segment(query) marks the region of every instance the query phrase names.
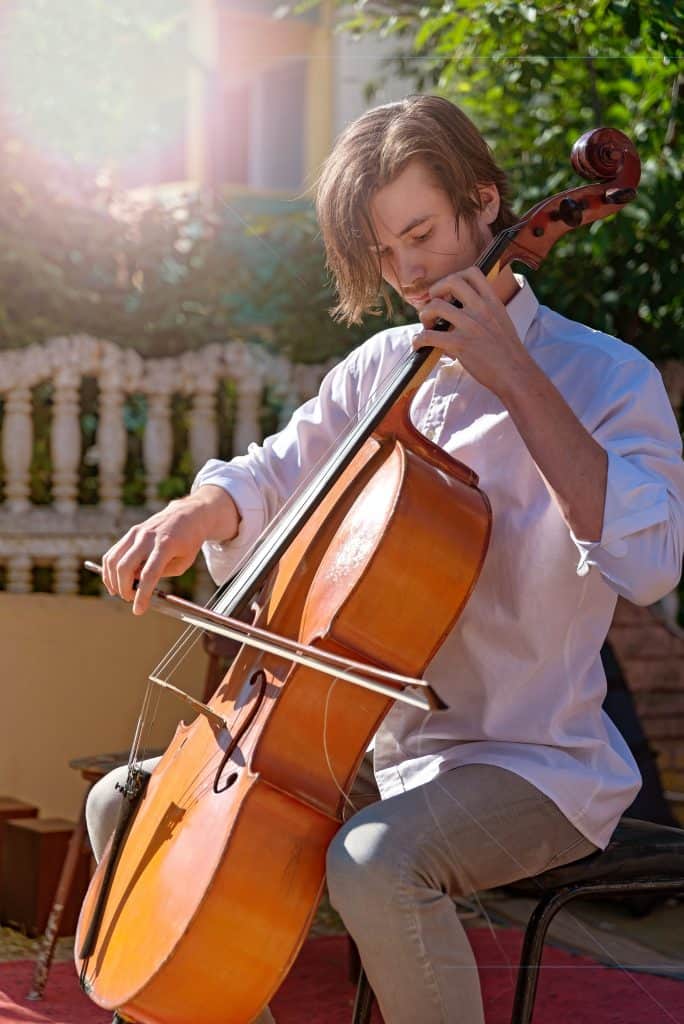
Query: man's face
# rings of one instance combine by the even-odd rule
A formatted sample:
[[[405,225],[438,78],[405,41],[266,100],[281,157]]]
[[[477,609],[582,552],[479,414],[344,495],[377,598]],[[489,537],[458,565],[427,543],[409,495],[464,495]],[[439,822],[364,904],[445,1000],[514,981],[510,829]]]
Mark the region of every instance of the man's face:
[[[383,279],[419,312],[429,299],[428,290],[431,285],[452,273],[473,265],[492,237],[490,225],[497,217],[499,202],[495,186],[483,186],[478,190],[484,202],[483,208],[471,226],[461,219],[457,222],[450,198],[435,182],[426,165],[416,158],[390,183],[377,191],[370,204],[370,215],[379,244],[378,251]]]

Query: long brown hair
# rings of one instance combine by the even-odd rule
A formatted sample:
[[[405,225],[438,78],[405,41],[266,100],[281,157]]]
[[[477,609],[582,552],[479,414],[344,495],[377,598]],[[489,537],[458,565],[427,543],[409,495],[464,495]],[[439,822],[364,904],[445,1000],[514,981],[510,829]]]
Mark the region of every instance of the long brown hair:
[[[369,215],[370,203],[376,191],[394,180],[412,159],[419,158],[428,166],[437,183],[450,198],[456,218],[472,224],[480,209],[477,185],[495,184],[502,199],[499,214],[491,226],[494,234],[516,221],[508,202],[508,187],[505,174],[497,164],[489,147],[473,123],[457,106],[440,97],[418,95],[371,109],[348,126],[338,139],[322,170],[316,189],[316,209],[326,251],[327,266],[334,279],[338,294],[338,305],[331,311],[336,318],[357,324],[366,312],[379,312],[378,299],[382,299],[388,312],[391,308],[390,294],[382,279],[379,259],[370,246],[377,242]]]

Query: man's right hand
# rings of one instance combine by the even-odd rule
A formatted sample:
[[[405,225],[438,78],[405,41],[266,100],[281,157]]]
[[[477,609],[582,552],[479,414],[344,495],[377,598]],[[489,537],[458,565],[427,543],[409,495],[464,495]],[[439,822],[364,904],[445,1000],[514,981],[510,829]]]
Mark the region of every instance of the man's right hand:
[[[142,614],[147,610],[153,590],[161,578],[180,575],[192,565],[203,543],[208,540],[228,541],[238,533],[240,517],[236,504],[223,488],[209,484],[197,489],[193,494],[171,502],[165,508],[128,530],[124,536],[105,553],[102,560],[102,579],[109,593],[133,602],[133,614]]]

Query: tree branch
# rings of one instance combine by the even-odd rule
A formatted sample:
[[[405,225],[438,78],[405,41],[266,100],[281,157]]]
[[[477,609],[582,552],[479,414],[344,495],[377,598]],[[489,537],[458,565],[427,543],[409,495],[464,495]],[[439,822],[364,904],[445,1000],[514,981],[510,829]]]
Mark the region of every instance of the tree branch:
[[[671,96],[670,112],[664,140],[664,144],[663,148],[667,147],[672,148],[676,142],[677,124],[677,108],[684,84],[684,74],[678,72],[674,78]]]
[[[596,125],[601,125],[603,121],[602,105],[597,86],[597,78],[596,69],[593,56],[587,57],[587,65],[589,70],[592,102],[592,106]]]

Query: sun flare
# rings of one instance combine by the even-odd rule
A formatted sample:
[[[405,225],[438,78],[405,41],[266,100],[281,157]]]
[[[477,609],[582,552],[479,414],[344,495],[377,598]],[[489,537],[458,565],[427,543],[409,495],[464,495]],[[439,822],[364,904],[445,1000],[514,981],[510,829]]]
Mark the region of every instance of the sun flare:
[[[18,136],[39,153],[81,167],[129,166],[176,145],[184,129],[183,112],[184,79],[187,65],[184,28],[189,6],[180,0],[109,0],[17,0],[5,6],[0,17],[0,100],[4,134]]]

